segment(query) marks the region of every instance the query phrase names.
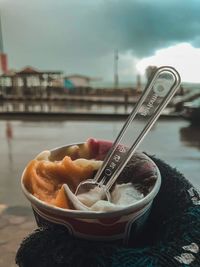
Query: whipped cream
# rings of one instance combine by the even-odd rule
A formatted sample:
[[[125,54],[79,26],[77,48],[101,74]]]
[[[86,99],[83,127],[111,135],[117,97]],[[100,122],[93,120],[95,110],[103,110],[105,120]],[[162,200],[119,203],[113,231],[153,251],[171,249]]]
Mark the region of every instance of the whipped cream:
[[[137,190],[132,184],[133,183],[129,183],[125,184],[117,184],[114,189],[111,193],[111,201],[103,200],[101,198],[102,194],[100,193],[101,189],[97,187],[96,188],[91,190],[87,193],[81,194],[77,196],[78,200],[88,207],[93,211],[108,211],[120,209],[133,204],[138,201],[144,197],[144,195]]]

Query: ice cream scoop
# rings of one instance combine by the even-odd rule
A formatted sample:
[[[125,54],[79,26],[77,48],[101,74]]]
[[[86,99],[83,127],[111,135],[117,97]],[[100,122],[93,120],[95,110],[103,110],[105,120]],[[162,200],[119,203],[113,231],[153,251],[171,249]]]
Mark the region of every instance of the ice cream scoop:
[[[80,183],[77,188],[75,194],[77,195],[89,192],[98,186],[98,192],[96,195],[97,200],[104,199],[110,201],[110,191],[123,169],[134,153],[139,145],[157,120],[159,116],[180,86],[181,81],[179,73],[172,67],[165,66],[157,69],[157,70],[149,80],[139,100],[133,109],[108,153],[101,167],[93,179],[86,180]],[[133,122],[139,118],[140,120],[140,126],[135,128]]]

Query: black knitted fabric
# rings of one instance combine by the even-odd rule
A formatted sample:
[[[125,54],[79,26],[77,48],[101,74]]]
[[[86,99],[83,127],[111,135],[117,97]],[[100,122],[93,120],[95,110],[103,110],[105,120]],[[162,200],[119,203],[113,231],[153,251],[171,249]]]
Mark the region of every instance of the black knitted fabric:
[[[162,176],[162,182],[160,190],[153,203],[152,209],[145,228],[139,240],[131,240],[129,247],[106,242],[99,242],[80,240],[70,236],[68,234],[64,227],[48,228],[41,228],[37,230],[24,239],[16,255],[16,262],[19,267],[87,267],[147,267],[178,267],[183,266],[200,267],[200,196],[199,191],[192,186],[184,177],[182,174],[159,159],[152,157],[152,158],[159,168]]]

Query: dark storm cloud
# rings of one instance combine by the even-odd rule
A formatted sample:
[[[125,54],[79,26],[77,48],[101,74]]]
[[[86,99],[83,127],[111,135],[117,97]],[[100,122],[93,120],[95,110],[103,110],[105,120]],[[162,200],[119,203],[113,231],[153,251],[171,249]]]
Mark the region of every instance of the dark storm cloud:
[[[125,1],[105,1],[99,9],[99,17],[96,13],[96,18],[98,18],[98,26],[101,33],[108,42],[116,44],[122,51],[131,50],[139,57],[144,57],[150,55],[157,49],[162,48],[181,42],[185,42],[195,43],[197,46],[200,45],[199,39],[200,35],[200,1],[196,0],[192,0],[188,1],[184,0],[164,1],[156,1],[129,0]]]
[[[18,68],[27,65],[31,65],[46,69],[60,69],[67,73],[72,72],[77,72],[109,78],[112,78],[112,72],[113,52],[117,47],[122,55],[128,51],[135,57],[140,58],[152,55],[157,49],[167,47],[171,45],[186,41],[198,46],[200,45],[200,0],[162,0],[92,0],[45,0],[41,1],[37,0],[0,0],[4,41],[4,47],[9,56],[10,67],[14,67]]]

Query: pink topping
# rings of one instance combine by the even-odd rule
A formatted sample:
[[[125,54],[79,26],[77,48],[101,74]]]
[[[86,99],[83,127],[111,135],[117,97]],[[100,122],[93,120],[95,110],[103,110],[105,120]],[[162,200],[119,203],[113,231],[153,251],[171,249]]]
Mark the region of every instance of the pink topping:
[[[91,154],[91,157],[97,160],[103,160],[105,156],[108,152],[112,145],[112,142],[103,140],[98,140],[93,138],[89,138],[87,141],[88,146]]]

